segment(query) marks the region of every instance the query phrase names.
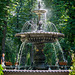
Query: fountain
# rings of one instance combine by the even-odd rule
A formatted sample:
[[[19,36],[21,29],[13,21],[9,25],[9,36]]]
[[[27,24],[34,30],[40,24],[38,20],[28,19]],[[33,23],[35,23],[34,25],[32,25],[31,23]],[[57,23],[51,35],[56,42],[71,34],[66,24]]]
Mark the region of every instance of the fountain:
[[[32,70],[17,70],[11,71],[13,70],[8,70],[4,71],[5,75],[9,74],[9,75],[11,74],[14,75],[14,73],[17,75],[21,74],[22,73],[24,75],[32,75],[33,73],[37,75],[42,75],[40,74],[49,75],[47,74],[56,75],[54,74],[60,75],[58,74],[63,75],[68,75],[69,71],[67,70],[59,70],[61,71],[57,70],[53,71],[55,70],[49,70],[48,71],[49,67],[45,62],[46,57],[45,56],[43,50],[43,49],[45,45],[45,43],[52,43],[56,42],[58,38],[63,37],[64,37],[64,34],[57,32],[51,32],[45,31],[42,27],[42,22],[40,18],[43,13],[46,13],[46,10],[42,10],[40,9],[41,5],[40,7],[40,2],[39,0],[38,6],[38,10],[36,10],[32,11],[38,15],[37,29],[34,31],[28,32],[24,32],[18,33],[14,36],[19,37],[21,37],[21,40],[24,44],[24,42],[27,43],[31,43],[35,46],[36,50],[34,56],[34,61],[33,65]],[[11,73],[14,72],[13,74]],[[10,71],[10,74],[9,73]]]
[[[44,70],[48,70],[49,66],[48,68],[48,65],[45,64],[45,56],[43,52],[44,43],[51,43],[56,42],[59,37],[64,37],[64,34],[56,32],[48,32],[44,31],[41,27],[42,26],[42,22],[41,22],[40,18],[43,13],[47,13],[46,12],[45,10],[41,10],[40,8],[41,6],[40,5],[40,1],[38,5],[38,10],[36,10],[32,11],[38,15],[38,16],[37,30],[36,31],[28,32],[24,32],[18,33],[14,36],[20,36],[23,43],[25,40],[26,42],[33,43],[35,45],[36,49],[35,55],[34,58],[34,62],[33,67],[34,65],[33,69]]]

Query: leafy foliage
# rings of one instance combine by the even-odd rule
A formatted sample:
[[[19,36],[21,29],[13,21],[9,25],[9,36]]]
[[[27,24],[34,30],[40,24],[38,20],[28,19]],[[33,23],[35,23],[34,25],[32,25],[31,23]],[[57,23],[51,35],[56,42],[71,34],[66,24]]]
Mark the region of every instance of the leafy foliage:
[[[73,66],[72,64],[71,69],[72,71],[68,74],[70,75],[74,75],[75,73],[75,57],[73,53],[72,56],[73,60],[72,58]]]
[[[10,61],[14,64],[16,60],[16,56],[19,51],[19,48],[21,44],[20,39],[20,38],[15,37],[15,34],[19,32],[21,32],[21,30],[23,26],[26,21],[31,19],[32,17],[31,9],[32,10],[34,6],[35,5],[31,5],[33,2],[33,0],[22,0],[24,1],[20,0],[10,0],[8,4],[7,0],[1,0],[0,3],[0,8],[1,6],[0,11],[0,25],[1,23],[0,28],[0,35],[1,33],[0,40],[0,55],[2,51],[2,46],[3,32],[4,27],[3,24],[4,26],[3,20],[6,20],[7,22],[7,26],[6,30],[7,30],[6,36],[5,47],[5,53],[6,57],[5,55],[6,61]],[[7,11],[8,14],[5,13],[6,9]],[[9,6],[6,5],[9,4]],[[0,56],[1,58],[1,54]]]
[[[3,75],[3,70],[2,72],[3,69],[1,65],[0,66],[0,75]]]

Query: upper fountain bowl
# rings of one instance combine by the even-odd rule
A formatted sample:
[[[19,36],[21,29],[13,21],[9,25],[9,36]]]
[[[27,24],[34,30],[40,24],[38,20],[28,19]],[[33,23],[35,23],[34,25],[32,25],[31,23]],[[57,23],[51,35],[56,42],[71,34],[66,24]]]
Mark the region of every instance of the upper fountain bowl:
[[[41,15],[42,13],[46,13],[46,10],[34,10],[33,12],[37,14],[37,15]]]

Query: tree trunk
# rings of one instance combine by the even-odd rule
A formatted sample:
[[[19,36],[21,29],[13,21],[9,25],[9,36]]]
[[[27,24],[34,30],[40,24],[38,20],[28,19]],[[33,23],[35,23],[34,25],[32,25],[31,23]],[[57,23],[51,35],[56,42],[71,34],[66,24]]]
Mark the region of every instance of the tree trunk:
[[[5,53],[5,46],[6,34],[7,27],[7,23],[8,22],[4,21],[4,28],[3,33],[2,44],[2,53]]]
[[[7,25],[7,21],[3,20],[4,26],[3,24],[3,29],[4,27],[2,34],[3,32],[2,44],[2,53],[5,53],[5,47],[6,35]],[[5,8],[8,8],[6,6],[10,6],[9,5],[9,0],[3,2],[6,2],[6,5]],[[9,10],[5,10],[5,18],[9,17],[6,15],[8,15],[7,11]]]

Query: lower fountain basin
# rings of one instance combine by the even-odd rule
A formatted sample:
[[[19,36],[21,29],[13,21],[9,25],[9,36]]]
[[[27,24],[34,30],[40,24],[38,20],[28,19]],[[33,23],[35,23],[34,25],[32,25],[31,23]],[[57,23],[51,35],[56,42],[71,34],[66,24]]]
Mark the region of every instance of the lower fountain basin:
[[[3,70],[4,74],[5,75],[69,75],[69,70]]]

